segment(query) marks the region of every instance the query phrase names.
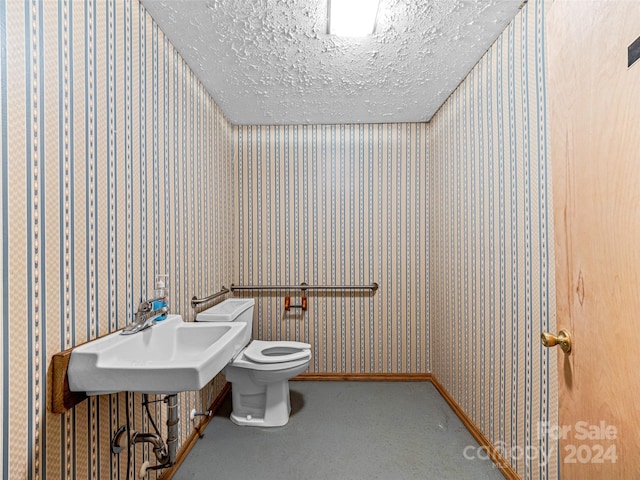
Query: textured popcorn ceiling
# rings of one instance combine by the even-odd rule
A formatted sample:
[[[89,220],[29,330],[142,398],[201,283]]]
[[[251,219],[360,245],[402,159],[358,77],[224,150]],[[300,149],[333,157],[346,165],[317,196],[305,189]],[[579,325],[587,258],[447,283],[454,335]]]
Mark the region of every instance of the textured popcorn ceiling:
[[[428,121],[517,13],[523,0],[381,0],[376,33],[366,38],[342,38],[326,34],[326,0],[140,0],[203,83],[233,124],[282,124]]]

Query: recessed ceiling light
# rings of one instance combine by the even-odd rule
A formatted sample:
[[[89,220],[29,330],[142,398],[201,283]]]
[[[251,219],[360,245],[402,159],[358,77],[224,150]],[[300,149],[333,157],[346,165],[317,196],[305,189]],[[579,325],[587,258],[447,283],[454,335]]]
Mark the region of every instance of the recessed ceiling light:
[[[379,5],[379,0],[327,0],[327,15],[328,33],[334,35],[350,37],[362,37],[374,33],[376,22]]]

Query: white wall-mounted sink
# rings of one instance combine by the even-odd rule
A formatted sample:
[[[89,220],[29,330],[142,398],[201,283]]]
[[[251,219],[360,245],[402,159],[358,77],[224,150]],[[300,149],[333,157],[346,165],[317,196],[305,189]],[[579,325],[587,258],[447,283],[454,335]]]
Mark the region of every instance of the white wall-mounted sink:
[[[89,395],[99,395],[123,391],[170,394],[179,392],[201,390],[244,347],[243,340],[244,323],[210,323],[184,322],[180,315],[169,315],[167,319],[147,329],[132,335],[121,335],[117,332],[79,346],[72,351],[67,374],[71,391],[85,392]]]

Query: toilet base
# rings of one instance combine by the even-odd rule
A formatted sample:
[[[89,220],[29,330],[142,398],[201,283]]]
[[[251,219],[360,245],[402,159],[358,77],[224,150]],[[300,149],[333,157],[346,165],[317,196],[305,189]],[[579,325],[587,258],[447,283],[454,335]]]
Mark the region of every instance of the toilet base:
[[[230,417],[233,422],[238,425],[248,426],[279,427],[287,424],[290,416],[290,397],[288,381],[287,380],[265,385],[253,385],[258,388],[239,388],[238,382],[232,382],[232,393],[233,411]]]
[[[300,373],[308,368],[308,361],[305,364],[286,370],[286,379],[267,383],[262,383],[263,372],[257,372],[250,369],[235,367],[229,364],[224,371],[227,380],[232,384],[232,399],[233,409],[230,418],[233,423],[243,426],[276,427],[283,426],[288,423],[291,410],[289,384],[288,379]],[[280,370],[280,375],[284,376],[285,372]],[[259,381],[255,381],[257,376]]]

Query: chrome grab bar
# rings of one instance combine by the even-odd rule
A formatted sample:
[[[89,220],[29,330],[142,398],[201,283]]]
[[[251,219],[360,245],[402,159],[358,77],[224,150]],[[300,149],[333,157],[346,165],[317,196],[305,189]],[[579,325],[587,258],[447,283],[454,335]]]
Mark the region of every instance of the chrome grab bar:
[[[223,287],[220,291],[206,297],[200,298],[193,296],[191,300],[191,307],[195,309],[200,305],[213,300],[223,295],[237,291],[260,290],[299,290],[303,292],[311,290],[370,290],[374,292],[379,288],[377,281],[367,285],[310,285],[303,283],[296,285],[237,285],[231,284],[230,288]]]
[[[305,283],[302,283],[298,285],[237,285],[231,284],[230,288],[232,292],[237,290],[241,291],[246,290],[298,290],[302,291],[315,290],[370,290],[375,292],[379,287],[378,283],[374,282],[367,285],[309,285]]]
[[[220,291],[210,295],[206,297],[200,298],[193,296],[191,300],[191,307],[195,309],[201,304],[206,303],[215,299],[221,296],[231,292],[231,289],[222,286],[222,288]]]

